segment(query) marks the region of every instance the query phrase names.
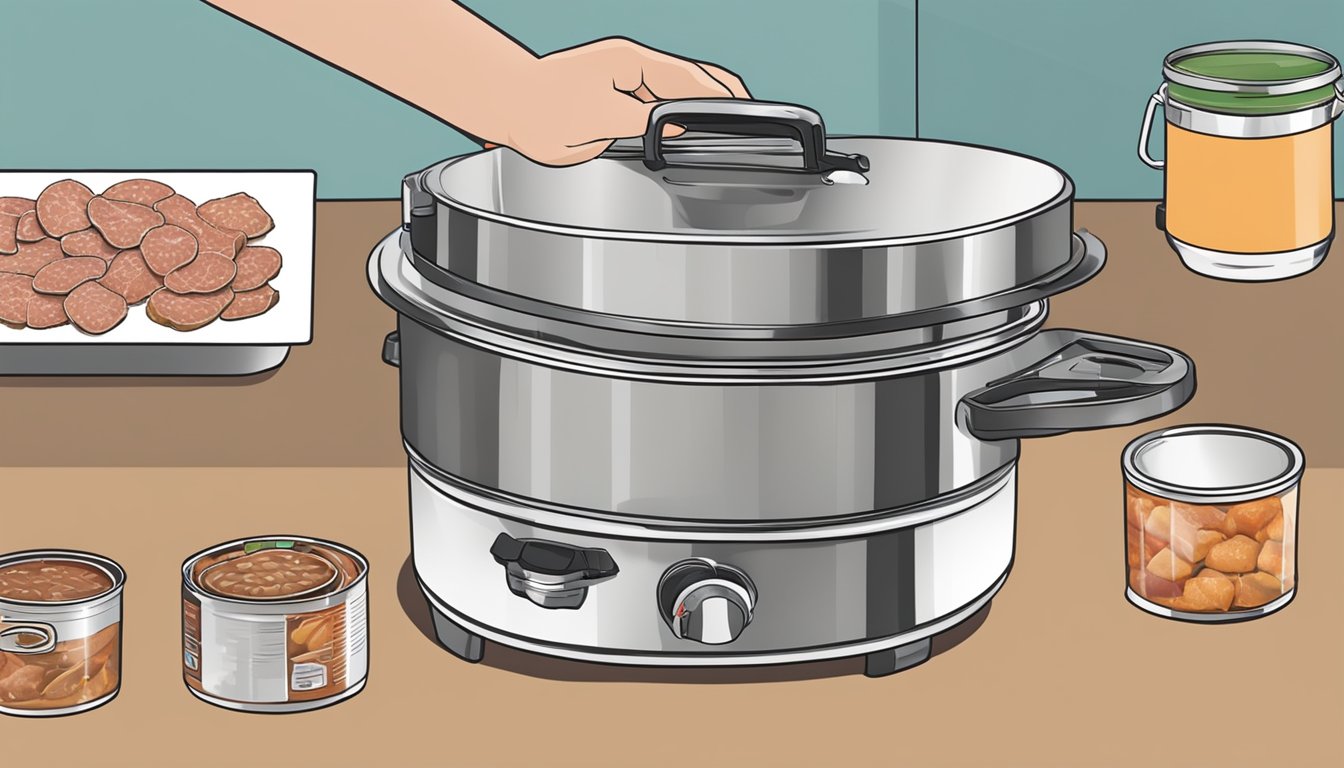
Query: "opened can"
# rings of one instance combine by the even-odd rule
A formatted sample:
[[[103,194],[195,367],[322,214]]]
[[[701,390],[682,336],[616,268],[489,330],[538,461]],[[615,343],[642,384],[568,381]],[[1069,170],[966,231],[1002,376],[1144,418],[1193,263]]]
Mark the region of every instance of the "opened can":
[[[195,696],[218,706],[242,711],[277,713],[318,709],[357,694],[366,682],[368,666],[367,593],[368,560],[354,550],[329,541],[291,536],[271,536],[230,542],[193,555],[183,563],[183,668],[186,685]]]
[[[1283,279],[1311,271],[1325,258],[1333,235],[1332,123],[1344,110],[1340,63],[1330,54],[1308,46],[1274,41],[1231,41],[1194,45],[1171,52],[1163,62],[1164,81],[1149,101],[1139,139],[1138,155],[1148,166],[1165,171],[1164,202],[1159,209],[1159,225],[1186,266],[1196,272],[1221,279],[1252,281]],[[1166,159],[1152,158],[1147,145],[1156,108],[1165,108]]]

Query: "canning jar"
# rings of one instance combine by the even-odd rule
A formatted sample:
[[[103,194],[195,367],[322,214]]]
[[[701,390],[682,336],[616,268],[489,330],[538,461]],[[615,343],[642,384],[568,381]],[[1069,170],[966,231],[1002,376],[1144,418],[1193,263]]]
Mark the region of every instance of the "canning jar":
[[[24,716],[52,716],[76,713],[102,705],[116,696],[120,686],[122,595],[126,572],[112,560],[93,554],[61,550],[35,550],[0,556],[0,713]]]
[[[1251,618],[1273,612],[1291,601],[1296,585],[1296,544],[1299,483],[1306,463],[1299,447],[1282,437],[1252,429],[1220,425],[1199,425],[1163,429],[1131,441],[1123,453],[1128,600],[1142,609],[1166,617],[1206,622]]]
[[[1164,59],[1164,81],[1148,102],[1139,143],[1139,157],[1151,167],[1164,170],[1164,200],[1158,220],[1169,242],[1188,268],[1205,275],[1230,280],[1259,281],[1287,278],[1310,271],[1324,259],[1333,234],[1332,122],[1344,111],[1340,64],[1331,54],[1308,46],[1269,41],[1234,41],[1196,45],[1175,50]],[[1165,160],[1154,159],[1147,148],[1154,112],[1160,105],[1165,111]]]

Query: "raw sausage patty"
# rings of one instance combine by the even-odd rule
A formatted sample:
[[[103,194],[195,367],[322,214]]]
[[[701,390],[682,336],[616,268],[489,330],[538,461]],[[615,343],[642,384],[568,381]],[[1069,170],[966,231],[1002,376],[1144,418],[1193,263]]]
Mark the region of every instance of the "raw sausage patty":
[[[121,249],[138,247],[147,231],[164,224],[164,218],[161,214],[149,207],[135,203],[110,200],[98,195],[89,201],[87,213],[91,223],[111,245]]]
[[[220,229],[242,231],[249,240],[258,238],[270,231],[274,225],[273,220],[256,199],[241,192],[229,196],[211,200],[199,206],[197,213],[203,220]]]
[[[44,189],[37,199],[35,205],[39,224],[48,235],[56,238],[90,227],[90,222],[87,213],[87,207],[94,194],[88,187],[77,181],[68,179],[55,182]]]
[[[127,315],[127,305],[123,297],[95,282],[90,281],[79,285],[64,299],[64,309],[73,324],[83,332],[96,335],[105,333],[120,324]]]
[[[253,290],[260,287],[277,275],[281,269],[282,261],[280,253],[273,248],[265,246],[246,246],[236,258],[237,273],[231,286],[236,292]]]
[[[81,283],[102,277],[108,265],[102,259],[91,256],[82,257],[68,257],[51,262],[38,271],[33,279],[32,287],[37,293],[61,295],[69,293]]]
[[[173,224],[166,224],[147,232],[140,248],[148,267],[161,277],[191,262],[197,256],[198,246],[196,238],[188,231]]]
[[[109,187],[104,191],[102,196],[110,200],[122,201],[136,203],[147,206],[152,206],[156,203],[173,195],[175,191],[169,186],[157,181],[140,178],[119,182]]]
[[[233,260],[226,255],[211,251],[203,251],[192,262],[171,272],[164,277],[164,286],[177,294],[198,294],[211,293],[230,285],[236,275],[236,268]]]
[[[154,293],[150,298],[146,306],[147,315],[155,322],[182,331],[194,330],[213,322],[232,301],[235,296],[230,289],[224,288],[213,293],[181,295],[164,288]]]
[[[105,287],[121,295],[127,303],[133,305],[142,302],[163,285],[162,279],[148,268],[140,249],[129,249],[118,254],[108,266],[107,273],[98,281]]]

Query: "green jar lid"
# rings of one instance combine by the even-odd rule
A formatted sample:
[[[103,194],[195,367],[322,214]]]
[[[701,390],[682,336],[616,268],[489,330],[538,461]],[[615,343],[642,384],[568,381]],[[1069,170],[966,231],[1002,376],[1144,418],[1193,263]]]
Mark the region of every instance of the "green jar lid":
[[[1335,98],[1335,84],[1341,76],[1339,62],[1327,52],[1304,45],[1266,41],[1231,41],[1192,46],[1173,51],[1164,62],[1164,74],[1169,82],[1168,95],[1177,101],[1196,108],[1222,113],[1251,116],[1284,114],[1318,106]]]

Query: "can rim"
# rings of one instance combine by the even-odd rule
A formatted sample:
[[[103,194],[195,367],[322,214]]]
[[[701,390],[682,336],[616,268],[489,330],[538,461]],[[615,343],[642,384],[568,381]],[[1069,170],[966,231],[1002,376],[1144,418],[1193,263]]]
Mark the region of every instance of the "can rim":
[[[214,601],[256,607],[290,608],[346,596],[367,580],[369,569],[368,560],[359,552],[347,546],[324,539],[283,534],[247,537],[219,544],[197,552],[185,559],[181,568],[184,588],[196,596]],[[264,540],[280,540],[307,543],[331,548],[351,557],[361,569],[358,575],[348,584],[340,589],[318,595],[301,596],[297,599],[253,600],[224,596],[205,590],[191,576],[191,569],[201,558],[253,542]]]
[[[0,568],[40,560],[65,560],[96,568],[109,577],[112,583],[108,589],[95,595],[77,599],[53,601],[27,600],[0,596],[0,606],[7,605],[21,606],[27,609],[46,607],[59,608],[95,606],[112,601],[119,597],[124,589],[127,576],[124,568],[109,558],[93,553],[76,550],[52,549],[36,549],[8,553],[0,556]]]
[[[1150,432],[1131,441],[1122,452],[1122,471],[1126,480],[1143,491],[1176,501],[1204,504],[1215,503],[1236,503],[1277,495],[1298,485],[1305,470],[1305,456],[1301,449],[1291,440],[1269,432],[1235,425],[1215,424],[1170,427]],[[1256,482],[1216,488],[1203,488],[1166,481],[1152,476],[1139,468],[1138,461],[1144,451],[1167,439],[1197,435],[1215,435],[1230,436],[1271,444],[1284,452],[1288,460],[1286,468],[1272,476]]]
[[[1204,43],[1180,48],[1168,53],[1163,62],[1163,75],[1170,82],[1210,91],[1271,95],[1282,95],[1300,93],[1331,85],[1342,77],[1340,62],[1328,52],[1311,46],[1281,41],[1253,40],[1232,40]],[[1294,54],[1319,61],[1329,65],[1325,71],[1308,76],[1281,80],[1244,80],[1197,75],[1177,68],[1176,63],[1192,56],[1212,52],[1272,52]]]

